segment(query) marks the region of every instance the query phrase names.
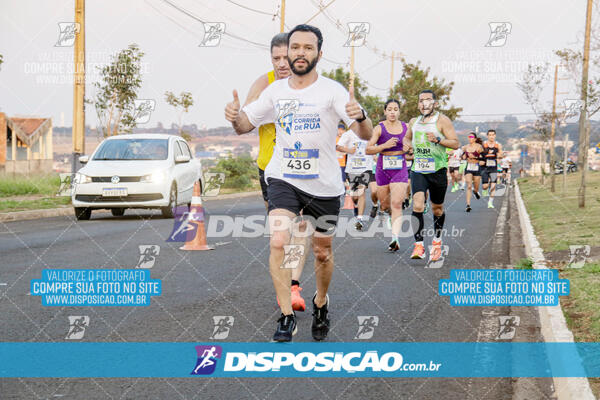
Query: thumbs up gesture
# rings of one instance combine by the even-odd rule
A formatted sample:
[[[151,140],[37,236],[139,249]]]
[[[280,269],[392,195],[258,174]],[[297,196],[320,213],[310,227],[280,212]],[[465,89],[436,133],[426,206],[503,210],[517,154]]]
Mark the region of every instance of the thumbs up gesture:
[[[358,103],[355,99],[354,94],[354,84],[355,83],[351,82],[349,88],[349,100],[346,106],[346,112],[349,118],[354,119],[359,119],[363,118],[363,111]]]
[[[225,108],[225,115],[226,119],[230,122],[235,122],[239,114],[240,108],[240,102],[238,96],[237,90],[233,90],[233,101],[228,103]]]

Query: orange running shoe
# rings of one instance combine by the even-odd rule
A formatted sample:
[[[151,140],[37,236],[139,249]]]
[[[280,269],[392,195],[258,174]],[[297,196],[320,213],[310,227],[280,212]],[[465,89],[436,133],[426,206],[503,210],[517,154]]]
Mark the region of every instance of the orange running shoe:
[[[430,261],[437,261],[440,259],[442,252],[442,243],[441,239],[436,240],[435,238],[432,242],[432,245],[430,253]]]
[[[294,311],[305,311],[306,305],[305,306],[305,301],[302,297],[300,293],[303,289],[298,285],[292,285],[291,288],[291,293],[292,307]]]
[[[425,257],[425,250],[424,246],[422,242],[416,242],[415,245],[413,252],[411,256],[411,259],[424,259]]]

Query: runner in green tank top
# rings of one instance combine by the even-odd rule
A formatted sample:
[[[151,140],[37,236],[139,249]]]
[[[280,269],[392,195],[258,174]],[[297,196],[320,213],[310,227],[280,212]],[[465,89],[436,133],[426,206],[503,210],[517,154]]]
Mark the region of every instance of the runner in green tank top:
[[[423,241],[424,220],[423,215],[425,207],[425,193],[429,191],[430,199],[433,215],[435,234],[430,251],[430,261],[436,261],[440,259],[442,252],[442,243],[441,236],[445,217],[443,204],[448,183],[447,178],[447,159],[446,148],[457,149],[460,144],[450,119],[441,113],[435,111],[438,104],[434,93],[430,90],[423,90],[419,95],[418,106],[421,116],[414,118],[410,121],[411,130],[404,139],[410,140],[414,151],[414,158],[411,177],[411,187],[413,195],[413,215],[418,223],[418,228],[414,231],[415,245],[411,258],[416,259],[422,259],[426,256]]]

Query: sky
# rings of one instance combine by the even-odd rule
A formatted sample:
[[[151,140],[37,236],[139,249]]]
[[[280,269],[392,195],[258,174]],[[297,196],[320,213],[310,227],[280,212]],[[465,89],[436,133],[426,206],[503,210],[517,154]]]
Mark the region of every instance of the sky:
[[[288,28],[307,21],[323,30],[323,57],[317,67],[319,71],[329,71],[341,65],[348,69],[351,48],[344,46],[348,39],[348,23],[363,23],[368,29],[365,46],[355,47],[355,71],[369,83],[369,93],[385,97],[390,86],[391,60],[382,54],[399,53],[410,63],[420,62],[439,78],[455,82],[450,103],[463,109],[461,120],[501,120],[504,114],[513,114],[522,120],[532,118],[531,112],[516,84],[529,64],[557,63],[554,50],[569,47],[581,49],[585,18],[585,1],[547,0],[452,0],[411,1],[407,0],[322,0],[329,6],[319,15],[319,0],[286,0],[285,21]],[[142,65],[143,83],[137,98],[154,100],[155,108],[145,126],[154,127],[159,120],[166,126],[177,123],[178,113],[163,100],[165,91],[193,93],[194,105],[183,118],[183,122],[209,128],[228,125],[222,109],[232,98],[232,90],[237,89],[243,99],[253,81],[271,68],[268,48],[263,48],[279,30],[280,20],[275,16],[281,1],[271,0],[201,0],[87,0],[85,21],[87,69],[86,98],[92,98],[95,92],[92,83],[98,79],[95,67],[109,63],[110,56],[136,42],[145,54]],[[72,72],[73,49],[66,41],[59,44],[60,24],[74,21],[74,0],[0,0],[0,51],[5,61],[0,67],[0,110],[10,116],[25,115],[52,117],[54,126],[72,126],[73,83]],[[215,46],[202,46],[206,25],[199,21],[225,24],[225,34]],[[559,105],[564,99],[578,97],[569,81],[562,79],[559,83]],[[86,124],[96,127],[98,120],[93,105],[86,105]],[[506,37],[491,40],[490,25],[503,24]],[[401,76],[401,61],[395,60],[394,79]],[[552,83],[549,79],[544,95],[551,102]]]

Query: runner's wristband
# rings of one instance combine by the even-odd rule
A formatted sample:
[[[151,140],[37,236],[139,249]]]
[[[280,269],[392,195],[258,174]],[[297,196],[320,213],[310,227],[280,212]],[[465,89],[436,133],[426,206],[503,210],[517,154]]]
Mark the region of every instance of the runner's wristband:
[[[355,121],[359,123],[360,123],[366,120],[367,117],[365,112],[364,109],[361,109],[363,117],[355,120]]]

